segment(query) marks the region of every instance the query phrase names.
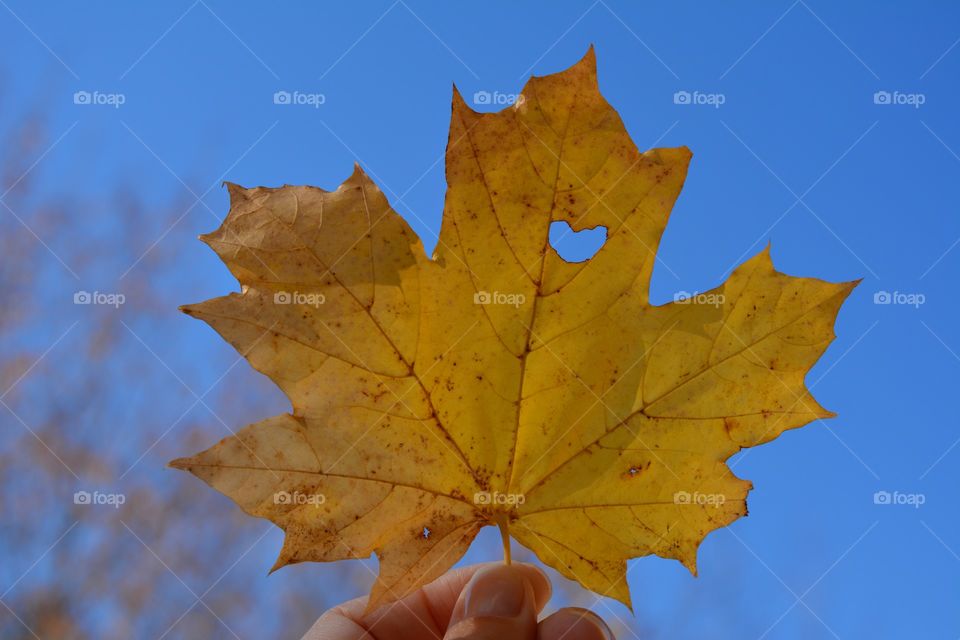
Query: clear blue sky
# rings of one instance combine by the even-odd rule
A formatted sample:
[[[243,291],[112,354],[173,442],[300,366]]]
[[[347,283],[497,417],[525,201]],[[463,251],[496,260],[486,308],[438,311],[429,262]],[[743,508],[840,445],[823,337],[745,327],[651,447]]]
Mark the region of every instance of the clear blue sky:
[[[29,112],[46,113],[53,145],[41,160],[48,190],[95,196],[131,183],[144,198],[202,200],[179,223],[197,233],[213,230],[228,207],[222,179],[248,186],[307,183],[333,189],[360,161],[431,248],[439,228],[445,187],[443,169],[452,82],[469,98],[479,91],[518,94],[526,78],[565,69],[596,45],[601,91],[619,112],[639,147],[688,145],[695,153],[690,173],[667,230],[653,284],[653,301],[719,285],[734,266],[771,242],[775,266],[788,273],[838,281],[865,278],[839,315],[836,341],[807,378],[820,402],[840,417],[803,428],[733,459],[734,472],[755,482],[749,517],[711,535],[700,549],[700,577],[695,580],[677,563],[651,558],[633,561],[630,572],[639,626],[668,638],[679,605],[689,620],[677,637],[758,638],[956,638],[960,633],[960,444],[960,423],[954,403],[960,369],[957,277],[960,272],[960,213],[956,186],[960,177],[960,6],[950,3],[784,1],[747,3],[535,2],[446,3],[405,0],[358,3],[179,1],[152,4],[1,1],[0,21],[3,127]],[[206,246],[192,242],[176,250],[188,285],[182,303],[220,294],[236,285]],[[74,277],[64,268],[53,288],[123,291],[122,273]],[[228,350],[210,330],[184,318],[170,340]],[[277,91],[324,96],[319,106],[274,104]],[[922,496],[923,505],[874,504],[878,491]],[[277,552],[277,537],[248,560],[268,566]],[[198,370],[189,374],[199,387],[212,383],[222,372]],[[627,619],[630,613],[613,602],[597,605],[598,612]],[[103,101],[124,104],[74,104],[77,91]],[[177,371],[191,367],[187,355],[168,354]],[[496,548],[482,538],[472,560]],[[892,304],[876,304],[877,292],[890,292]],[[688,92],[691,104],[675,103],[676,92]]]

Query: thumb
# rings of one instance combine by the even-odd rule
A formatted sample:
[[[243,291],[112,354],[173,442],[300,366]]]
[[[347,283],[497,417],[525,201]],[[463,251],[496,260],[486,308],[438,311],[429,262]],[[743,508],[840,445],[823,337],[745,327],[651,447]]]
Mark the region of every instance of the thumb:
[[[517,567],[506,565],[495,565],[482,568],[476,572],[464,588],[454,608],[444,640],[535,640],[537,633],[537,609],[533,587],[524,576],[524,572]]]

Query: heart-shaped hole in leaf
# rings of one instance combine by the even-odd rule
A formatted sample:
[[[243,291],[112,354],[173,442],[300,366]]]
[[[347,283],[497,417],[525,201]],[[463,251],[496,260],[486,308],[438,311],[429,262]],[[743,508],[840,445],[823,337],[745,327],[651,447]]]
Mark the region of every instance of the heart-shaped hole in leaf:
[[[605,243],[607,238],[607,228],[603,225],[575,232],[567,221],[555,221],[550,224],[549,237],[550,244],[563,260],[572,263],[587,261],[595,255]]]

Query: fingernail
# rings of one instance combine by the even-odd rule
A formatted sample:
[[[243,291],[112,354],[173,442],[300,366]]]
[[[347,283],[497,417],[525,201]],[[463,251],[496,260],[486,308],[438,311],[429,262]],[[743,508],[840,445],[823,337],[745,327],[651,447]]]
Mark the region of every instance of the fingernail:
[[[615,636],[604,620],[588,609],[570,608],[565,610],[570,612],[566,635],[567,640],[615,640]]]
[[[465,603],[465,617],[488,616],[506,618],[516,617],[522,612],[526,595],[526,582],[516,571],[504,565],[479,570],[468,585]]]

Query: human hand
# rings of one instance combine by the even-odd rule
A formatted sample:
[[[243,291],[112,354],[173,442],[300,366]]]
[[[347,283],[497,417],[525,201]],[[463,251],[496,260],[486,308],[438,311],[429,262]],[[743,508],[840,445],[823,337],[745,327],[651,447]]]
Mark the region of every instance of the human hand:
[[[550,583],[544,573],[532,565],[491,563],[471,566],[449,572],[406,598],[364,614],[367,598],[359,598],[335,607],[324,613],[302,639],[305,640],[614,640],[614,636],[602,619],[586,609],[564,608],[538,622],[538,615],[549,599],[552,591]]]

